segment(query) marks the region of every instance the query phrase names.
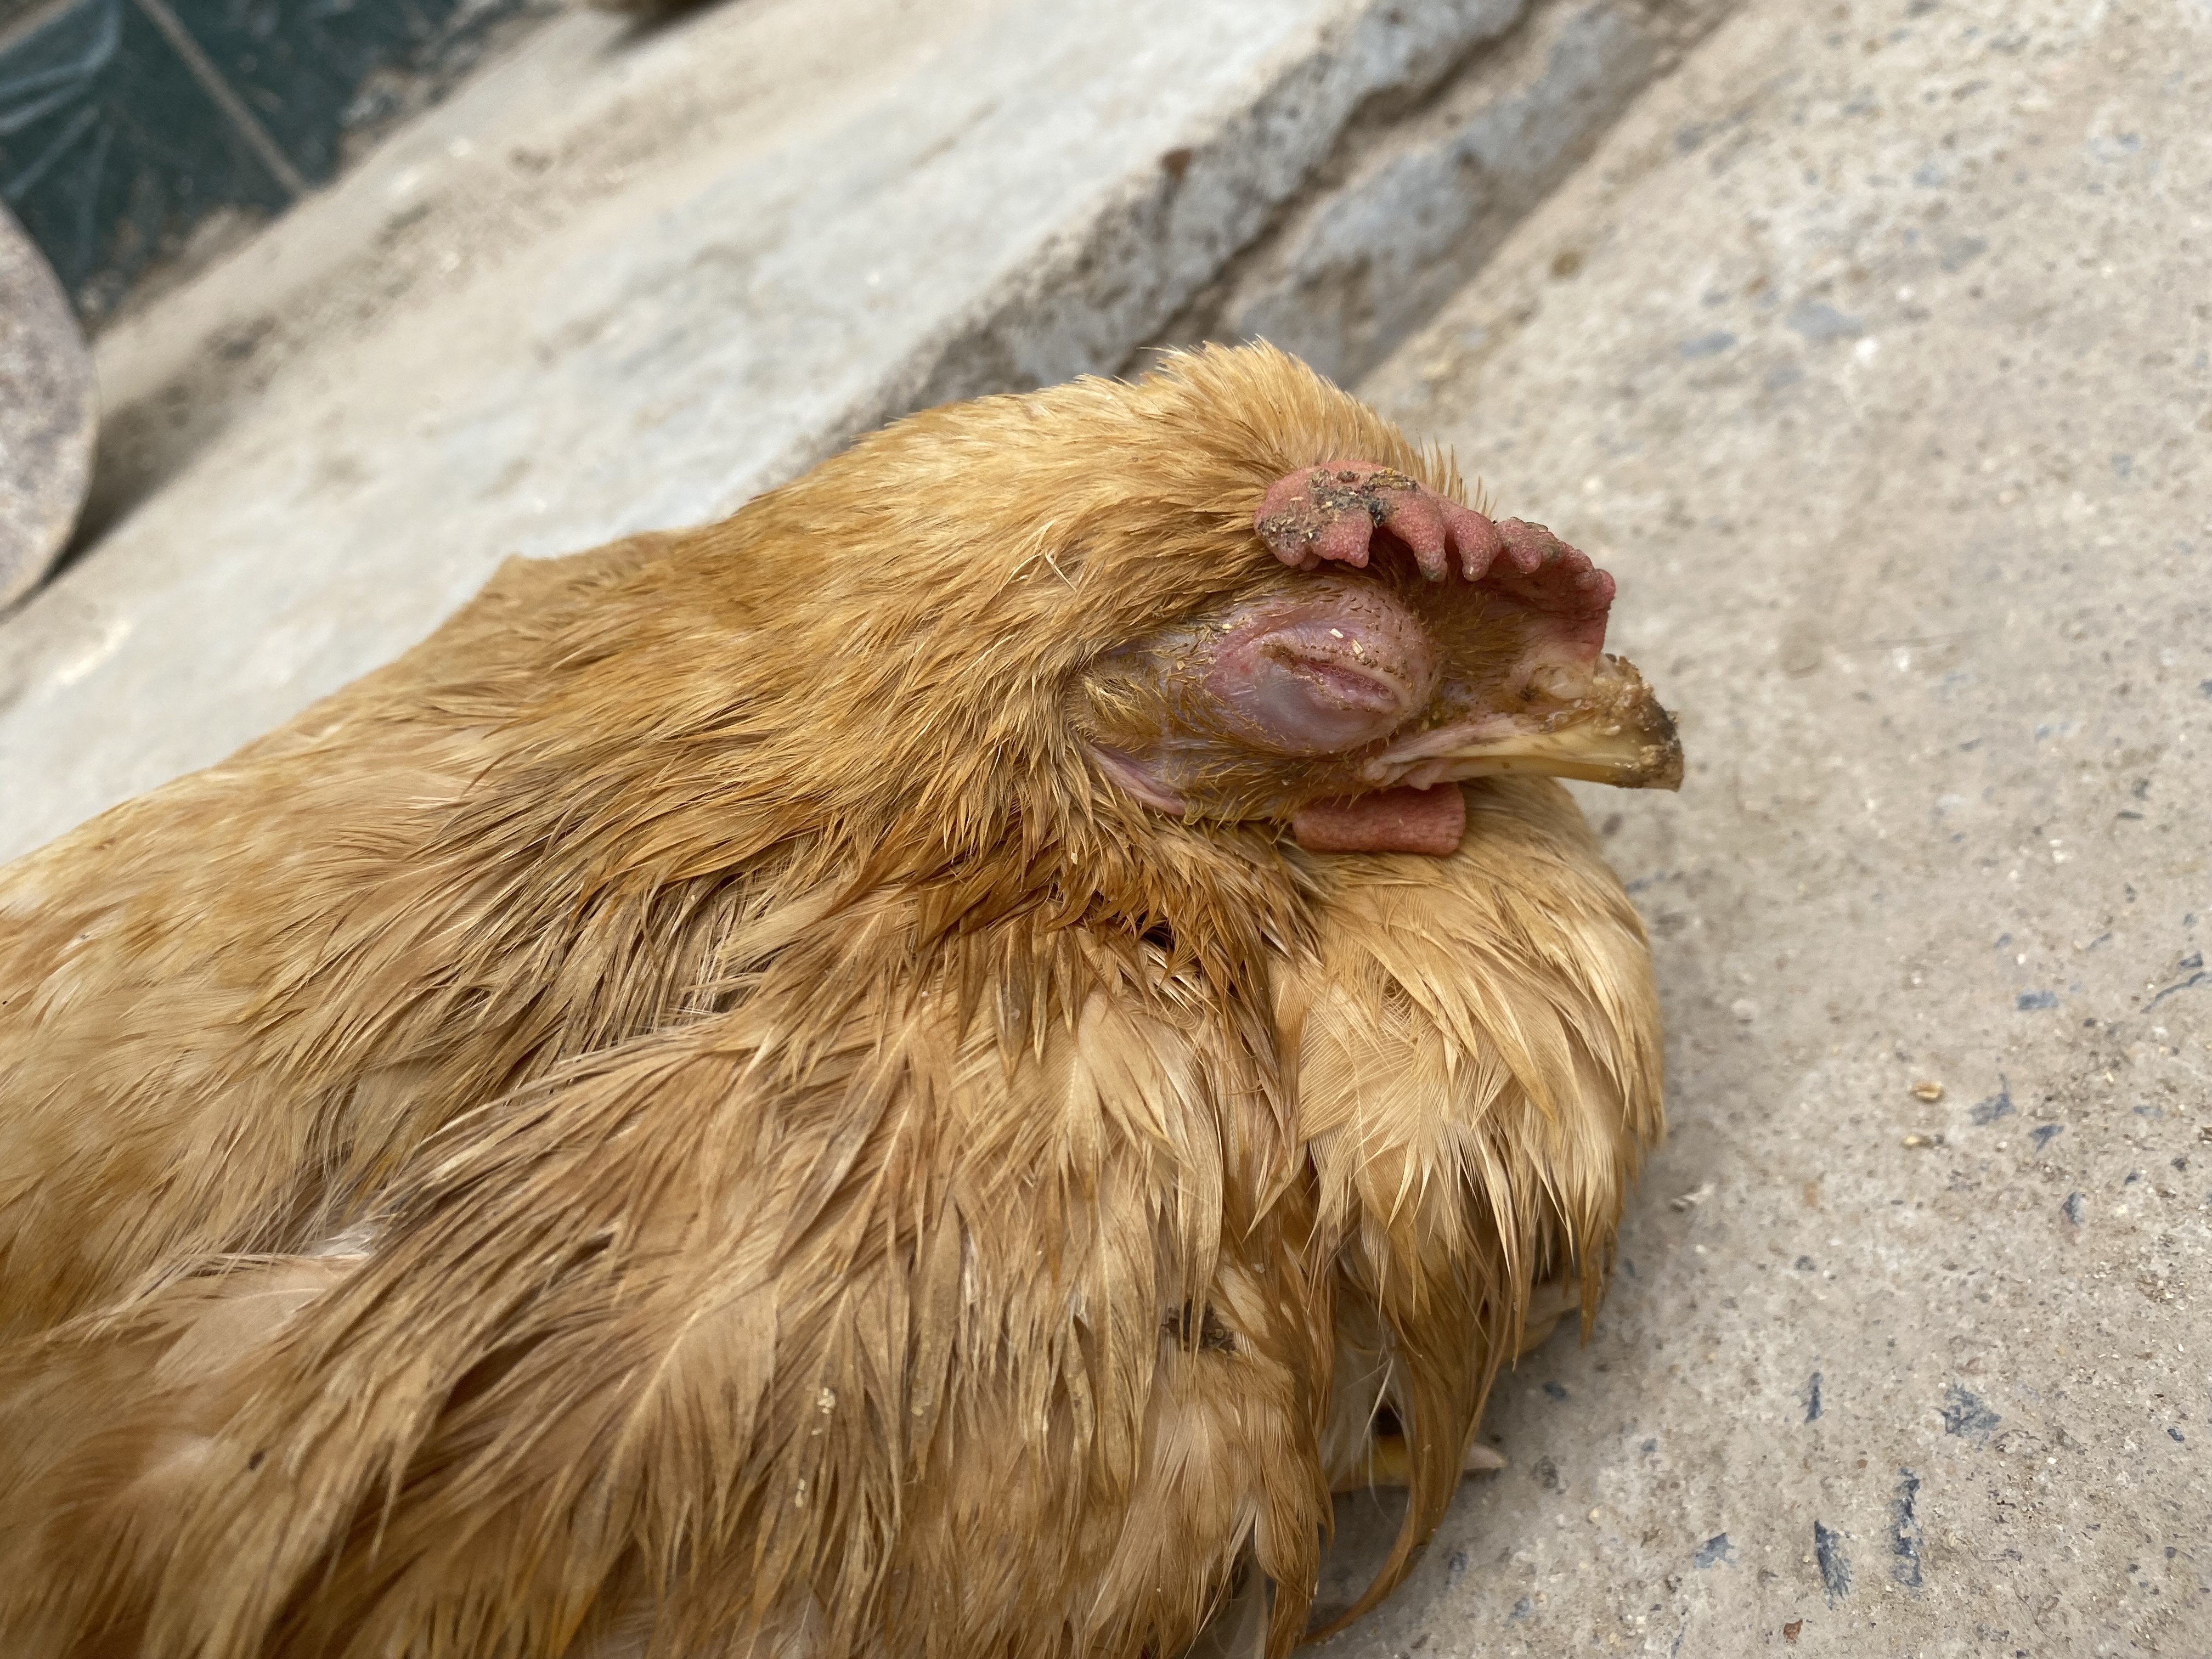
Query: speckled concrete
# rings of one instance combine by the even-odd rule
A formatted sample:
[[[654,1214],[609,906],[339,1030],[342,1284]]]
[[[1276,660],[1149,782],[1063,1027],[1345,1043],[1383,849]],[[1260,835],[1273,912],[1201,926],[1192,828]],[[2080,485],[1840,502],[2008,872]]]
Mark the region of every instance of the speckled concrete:
[[[1397,1600],[1333,1648],[1344,1655],[2166,1656],[2212,1654],[2212,7],[1973,0],[1758,0],[1616,128],[1593,161],[1366,389],[1396,415],[1450,441],[1500,500],[1600,555],[1621,580],[1614,639],[1680,711],[1692,770],[1679,799],[1586,793],[1652,927],[1670,1027],[1672,1138],[1632,1207],[1613,1291],[1589,1346],[1561,1336],[1504,1382],[1491,1427],[1511,1468],[1474,1480]],[[1353,1543],[1372,1542],[1381,1504],[1347,1507]]]
[[[1323,181],[1279,216],[1170,336],[1176,341],[1265,337],[1342,381],[1370,372],[1492,256],[1513,226],[1572,171],[1633,95],[1732,10],[1736,0],[1556,0],[1532,5],[1510,36],[1419,98],[1391,100],[1394,119],[1368,119],[1327,167]]]

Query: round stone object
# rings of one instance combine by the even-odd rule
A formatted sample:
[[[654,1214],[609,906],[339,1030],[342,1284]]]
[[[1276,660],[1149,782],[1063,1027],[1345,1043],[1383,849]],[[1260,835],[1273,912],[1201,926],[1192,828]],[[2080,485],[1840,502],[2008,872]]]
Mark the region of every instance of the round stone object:
[[[62,288],[43,256],[11,215],[0,207],[0,611],[31,590],[66,544],[89,487],[97,420],[95,385],[88,349]]]

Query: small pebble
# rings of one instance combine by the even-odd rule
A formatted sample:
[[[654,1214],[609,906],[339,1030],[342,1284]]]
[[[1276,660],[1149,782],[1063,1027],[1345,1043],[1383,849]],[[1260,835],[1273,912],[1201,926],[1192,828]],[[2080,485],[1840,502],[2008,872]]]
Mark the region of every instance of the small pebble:
[[[1902,1144],[1905,1148],[1920,1149],[1929,1148],[1940,1144],[1941,1137],[1916,1133],[1908,1133],[1902,1138]]]
[[[1936,1080],[1920,1080],[1912,1085],[1911,1091],[1915,1097],[1925,1102],[1933,1103],[1942,1098],[1944,1092],[1943,1084]]]

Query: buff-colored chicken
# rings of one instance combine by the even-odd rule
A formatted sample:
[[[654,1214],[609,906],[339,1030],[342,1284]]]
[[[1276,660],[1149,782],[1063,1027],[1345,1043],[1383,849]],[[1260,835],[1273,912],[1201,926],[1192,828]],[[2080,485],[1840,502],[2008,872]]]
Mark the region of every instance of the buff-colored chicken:
[[[1412,1490],[1382,1595],[1442,1513],[1535,1285],[1564,1278],[1592,1310],[1628,1181],[1660,1123],[1658,1023],[1637,918],[1552,774],[1671,787],[1680,769],[1671,728],[1631,668],[1599,653],[1612,582],[1541,529],[1470,511],[1450,467],[1281,354],[1261,347],[1186,356],[1133,386],[1095,380],[937,410],[895,425],[717,525],[505,570],[421,647],[222,764],[121,806],[0,872],[0,1650],[13,1659],[1125,1658],[1178,1652],[1238,1582],[1265,1586],[1273,1653],[1306,1632],[1331,1492],[1380,1457]],[[1404,1439],[1370,1443],[1383,1407]]]

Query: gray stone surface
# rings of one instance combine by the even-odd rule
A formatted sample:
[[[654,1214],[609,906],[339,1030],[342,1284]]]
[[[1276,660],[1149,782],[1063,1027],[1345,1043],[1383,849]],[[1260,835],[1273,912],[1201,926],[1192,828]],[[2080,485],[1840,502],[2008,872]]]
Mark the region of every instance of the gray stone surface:
[[[3,205],[0,207],[0,612],[37,582],[64,545],[77,519],[89,477],[98,413],[89,354],[62,289],[40,252]]]
[[[1615,639],[1680,710],[1692,771],[1679,799],[1585,793],[1652,927],[1670,1028],[1672,1141],[1653,1164],[1622,1237],[1622,1268],[1590,1346],[1560,1337],[1504,1380],[1492,1425],[1513,1467],[1472,1482],[1411,1583],[1335,1651],[1362,1655],[2168,1656],[2212,1654],[2212,6],[2057,4],[2046,0],[1756,0],[1613,131],[1590,163],[1366,389],[1401,417],[1449,440],[1507,510],[1545,520],[1620,576]],[[1364,1537],[1377,1505],[1346,1511]]]
[[[1511,228],[1572,169],[1636,92],[1721,18],[1732,0],[1578,0],[1534,10],[1502,49],[1488,52],[1418,108],[1355,135],[1331,180],[1304,198],[1261,243],[1243,252],[1186,332],[1226,339],[1267,337],[1341,380],[1368,373],[1486,261]]]

